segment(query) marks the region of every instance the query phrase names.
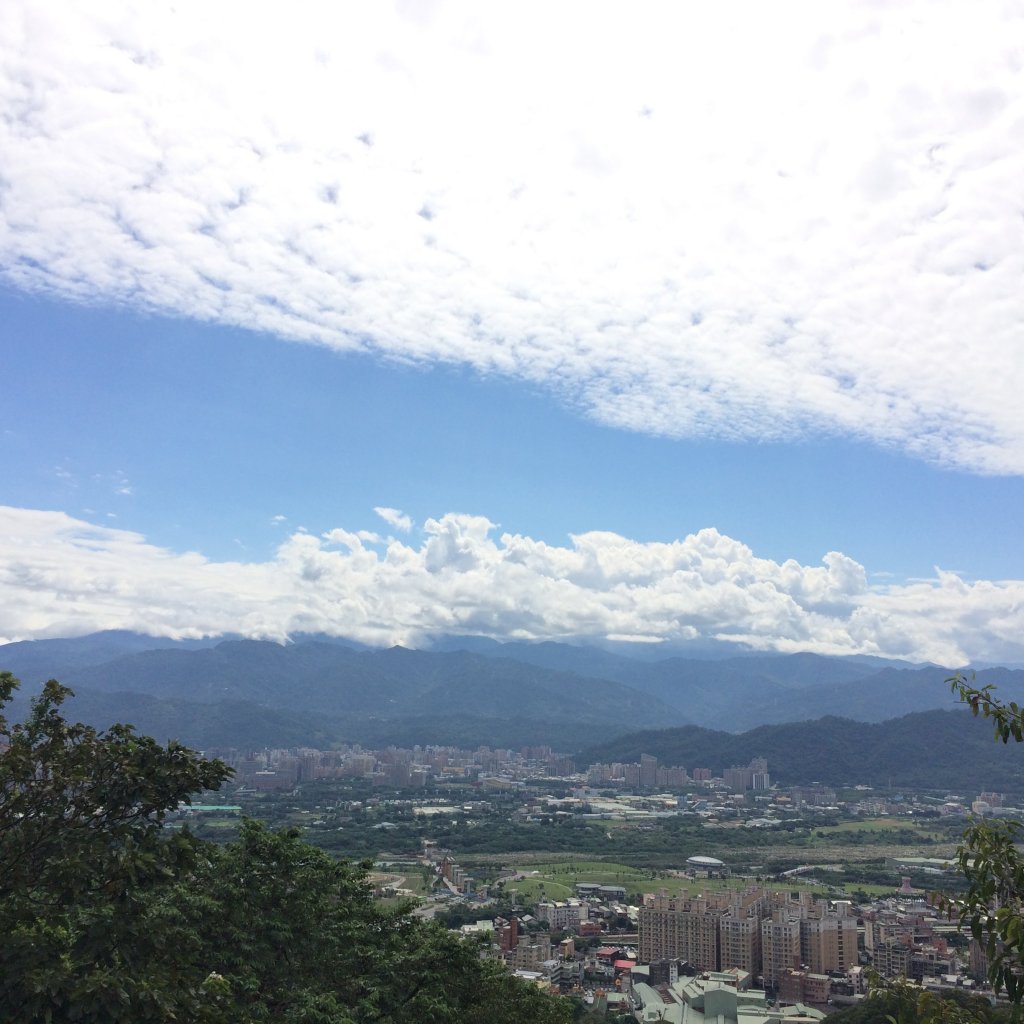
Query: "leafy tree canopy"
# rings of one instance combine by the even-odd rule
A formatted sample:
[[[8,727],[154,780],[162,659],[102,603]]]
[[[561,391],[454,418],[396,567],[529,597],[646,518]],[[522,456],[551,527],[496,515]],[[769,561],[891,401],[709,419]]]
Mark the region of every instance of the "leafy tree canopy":
[[[238,840],[221,847],[163,827],[165,817],[193,794],[223,784],[231,770],[172,742],[165,747],[121,724],[103,732],[64,720],[60,707],[71,691],[51,680],[23,724],[11,726],[2,714],[18,682],[7,672],[0,675],[0,1020],[102,1024],[282,1022],[286,1024],[520,1024],[567,1024],[571,1004],[518,981],[496,963],[481,961],[473,948],[439,927],[416,922],[405,910],[383,910],[372,900],[364,866],[338,861],[302,841],[295,829],[272,833],[256,822],[245,821]]]
[[[985,948],[989,980],[997,991],[1003,990],[1017,1008],[1024,1002],[1024,862],[1018,845],[1024,837],[1024,826],[1020,821],[975,819],[967,828],[957,852],[958,865],[968,884],[967,893],[957,897],[947,896],[940,899],[940,907],[956,919]],[[1024,710],[1016,702],[1004,703],[997,698],[991,685],[979,688],[959,674],[949,680],[952,689],[976,716],[992,722],[996,741],[1024,742]]]
[[[1006,1008],[993,1007],[984,997],[966,991],[951,989],[940,993],[926,990],[903,979],[885,981],[876,975],[871,979],[872,983],[870,998],[861,1004],[830,1014],[827,1020],[832,1024],[1010,1024],[1011,1012]]]

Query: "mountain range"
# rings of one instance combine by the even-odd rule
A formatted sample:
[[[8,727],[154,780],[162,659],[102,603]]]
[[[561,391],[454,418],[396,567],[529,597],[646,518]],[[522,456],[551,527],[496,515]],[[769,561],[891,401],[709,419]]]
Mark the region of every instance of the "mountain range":
[[[372,649],[326,637],[302,636],[285,645],[237,638],[177,641],[125,632],[106,632],[83,637],[21,642],[0,646],[0,669],[11,671],[25,682],[12,713],[23,714],[29,697],[45,679],[55,677],[75,690],[72,714],[99,727],[124,719],[161,739],[173,736],[198,747],[325,746],[338,742],[515,746],[544,744],[568,752],[641,730],[692,726],[736,735],[763,726],[832,716],[864,723],[880,722],[915,712],[956,706],[945,681],[952,670],[934,665],[915,666],[871,657],[832,658],[813,654],[778,655],[747,652],[737,656],[651,658],[649,650],[641,658],[602,648],[555,643],[501,643],[475,638],[443,638],[430,650]],[[1024,702],[1024,670],[984,669],[977,682],[997,684],[1001,698]]]

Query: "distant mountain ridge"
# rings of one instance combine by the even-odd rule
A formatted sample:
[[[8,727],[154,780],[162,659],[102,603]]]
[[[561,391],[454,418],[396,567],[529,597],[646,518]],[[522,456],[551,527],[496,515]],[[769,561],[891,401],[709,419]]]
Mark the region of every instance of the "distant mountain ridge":
[[[871,656],[827,657],[810,653],[782,654],[746,654],[736,657],[705,660],[672,657],[659,661],[635,660],[600,649],[553,643],[510,643],[476,648],[492,657],[509,657],[548,667],[569,668],[580,674],[615,680],[662,700],[695,724],[737,733],[768,723],[779,723],[831,715],[867,722],[880,722],[917,711],[953,707],[955,703],[945,682],[956,670],[936,665],[914,665]],[[979,685],[995,684],[1002,697],[1024,703],[1024,670],[987,668],[977,674]]]
[[[248,724],[241,736],[230,727],[230,715],[219,715],[225,730],[219,745],[246,745],[269,730],[255,722],[281,714],[289,736],[302,729],[340,741],[365,742],[371,736],[387,744],[388,729],[406,736],[416,723],[426,731],[413,742],[462,742],[502,744],[496,737],[516,734],[519,743],[552,743],[563,748],[583,741],[596,728],[612,734],[641,726],[652,719],[679,725],[686,717],[656,698],[619,683],[463,652],[422,652],[403,649],[358,650],[339,644],[312,640],[285,645],[249,640],[227,640],[208,647],[157,646],[139,651],[137,637],[82,638],[81,645],[43,641],[0,648],[0,665],[33,684],[53,675],[77,691],[80,716],[87,709],[94,725],[107,713],[123,720],[131,710],[140,729],[155,720],[167,735],[178,715],[180,737],[195,735],[198,724],[195,707],[233,707]],[[106,661],[88,652],[111,653],[111,646],[125,650]],[[214,738],[203,728],[204,746]]]
[[[276,717],[283,733],[361,742],[425,731],[414,742],[460,742],[505,746],[530,742],[529,735],[551,737],[563,749],[655,726],[662,728],[690,724],[738,734],[763,725],[835,716],[862,722],[878,722],[914,712],[955,706],[945,681],[952,670],[936,666],[909,666],[883,659],[745,653],[734,658],[633,658],[601,648],[555,643],[502,643],[476,638],[446,638],[431,650],[373,649],[325,637],[300,637],[287,645],[235,638],[178,641],[110,631],[77,638],[0,645],[0,666],[25,680],[26,693],[50,676],[74,687],[98,725],[107,713],[124,719],[129,708],[137,711],[138,724],[155,721],[167,735],[201,735],[206,746],[216,740],[211,723],[220,722],[228,737],[232,715],[247,725],[233,733],[242,745],[272,734]],[[977,678],[998,685],[1000,696],[1024,703],[1024,670],[985,669]],[[219,707],[224,714],[208,714],[205,726],[198,708]]]

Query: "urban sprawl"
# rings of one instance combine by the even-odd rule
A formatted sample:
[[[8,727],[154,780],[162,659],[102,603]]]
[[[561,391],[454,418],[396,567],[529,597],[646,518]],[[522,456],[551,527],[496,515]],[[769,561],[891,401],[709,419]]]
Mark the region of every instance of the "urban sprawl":
[[[229,803],[191,805],[180,810],[193,828],[230,828],[232,817],[243,814],[305,825],[311,840],[346,855],[372,848],[377,891],[383,898],[416,900],[417,914],[446,922],[514,972],[552,990],[578,995],[592,1011],[689,1024],[821,1020],[831,1009],[865,999],[868,971],[933,987],[984,991],[985,951],[937,911],[930,895],[958,884],[951,852],[966,814],[1022,816],[1002,794],[896,793],[813,784],[783,787],[773,782],[764,756],[715,774],[706,767],[666,766],[647,754],[634,763],[593,764],[579,773],[571,759],[540,746],[520,750],[423,746],[369,750],[354,746],[333,750],[209,751],[235,768]],[[501,829],[511,846],[531,836],[531,850],[504,856],[488,851],[485,838]],[[587,849],[537,850],[536,835],[564,836],[570,827]],[[639,863],[658,834],[669,838],[668,850]],[[611,855],[593,851],[597,841],[612,844]],[[905,834],[907,842],[872,842]]]

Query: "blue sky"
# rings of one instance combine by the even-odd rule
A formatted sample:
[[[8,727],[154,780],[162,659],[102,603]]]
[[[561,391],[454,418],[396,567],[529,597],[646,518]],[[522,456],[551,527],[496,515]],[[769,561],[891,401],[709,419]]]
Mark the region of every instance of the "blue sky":
[[[718,636],[762,648],[944,660],[1022,660],[1024,415],[1021,69],[1011,59],[1024,23],[1008,13],[965,16],[959,5],[807,7],[780,19],[750,5],[743,20],[656,6],[626,25],[612,6],[481,14],[472,4],[385,5],[358,14],[314,6],[283,28],[269,9],[248,19],[123,4],[46,9],[13,3],[0,14],[0,82],[9,101],[0,137],[0,351],[7,394],[0,457],[2,640],[125,627],[179,635],[228,631],[281,638],[303,628],[413,645],[446,630],[508,638],[669,641]],[[525,61],[536,71],[526,81],[509,75]]]
[[[486,516],[503,528],[562,545],[572,533],[607,529],[641,541],[671,540],[710,526],[748,543],[761,557],[814,564],[833,548],[860,560],[871,573],[929,577],[937,564],[972,578],[1024,576],[1024,537],[1018,527],[1024,484],[1020,477],[988,477],[937,467],[873,445],[840,438],[805,438],[791,444],[668,439],[603,426],[572,410],[543,390],[452,368],[409,367],[236,330],[6,293],[0,311],[10,346],[5,502],[32,508],[56,508],[97,523],[122,526],[172,549],[194,549],[216,559],[265,560],[289,527],[376,529],[375,506],[397,507],[420,522],[439,511],[462,510]]]

